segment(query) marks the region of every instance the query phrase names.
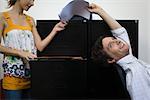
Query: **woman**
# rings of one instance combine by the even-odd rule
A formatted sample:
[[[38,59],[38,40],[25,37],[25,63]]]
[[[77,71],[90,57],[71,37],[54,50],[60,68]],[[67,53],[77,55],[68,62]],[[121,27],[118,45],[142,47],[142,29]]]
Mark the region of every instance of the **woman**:
[[[41,40],[36,28],[35,23],[33,18],[23,13],[24,11],[28,11],[30,7],[34,5],[34,0],[9,0],[8,3],[9,3],[9,7],[12,7],[9,11],[0,13],[0,38],[3,37],[4,41],[4,46],[0,45],[0,51],[5,54],[4,55],[3,67],[4,69],[4,76],[2,84],[4,90],[4,94],[6,99],[13,99],[18,100],[22,98],[28,98],[29,91],[30,87],[30,69],[28,61],[30,59],[36,58],[36,50],[42,51],[51,41],[53,38],[59,31],[64,30],[66,23],[64,22],[60,22],[55,25],[53,29],[47,37],[43,40]]]

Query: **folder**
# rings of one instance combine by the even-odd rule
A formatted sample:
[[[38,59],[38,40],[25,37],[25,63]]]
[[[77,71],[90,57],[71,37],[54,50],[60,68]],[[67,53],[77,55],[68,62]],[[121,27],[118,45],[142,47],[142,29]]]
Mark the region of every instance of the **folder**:
[[[61,21],[64,21],[69,22],[67,21],[71,20],[72,17],[76,15],[83,17],[89,20],[90,18],[90,12],[88,10],[89,3],[87,1],[81,0],[74,0],[70,2],[64,7],[59,15],[59,17]]]

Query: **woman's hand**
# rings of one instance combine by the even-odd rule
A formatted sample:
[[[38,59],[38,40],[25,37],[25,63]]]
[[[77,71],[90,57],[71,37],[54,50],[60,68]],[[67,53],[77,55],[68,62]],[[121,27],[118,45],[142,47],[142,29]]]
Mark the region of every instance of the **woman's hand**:
[[[32,59],[37,58],[37,56],[29,52],[21,51],[19,51],[18,54],[21,58],[24,58],[28,60]]]
[[[64,30],[66,25],[68,24],[65,22],[61,22],[61,21],[55,25],[53,29],[54,32],[58,32]]]

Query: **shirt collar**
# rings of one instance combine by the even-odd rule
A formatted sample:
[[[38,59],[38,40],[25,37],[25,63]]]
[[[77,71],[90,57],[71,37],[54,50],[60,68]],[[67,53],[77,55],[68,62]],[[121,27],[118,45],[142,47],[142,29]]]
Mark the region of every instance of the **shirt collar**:
[[[131,63],[137,60],[138,59],[131,54],[130,54],[126,56],[117,61],[116,63],[120,65],[127,64]]]

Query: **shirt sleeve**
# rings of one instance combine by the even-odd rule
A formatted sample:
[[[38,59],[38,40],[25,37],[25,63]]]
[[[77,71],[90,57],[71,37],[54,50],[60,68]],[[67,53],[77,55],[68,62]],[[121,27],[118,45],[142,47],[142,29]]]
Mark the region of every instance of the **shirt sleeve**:
[[[132,53],[130,42],[128,34],[125,28],[123,27],[119,28],[118,28],[114,30],[111,30],[111,31],[113,35],[114,36],[118,39],[128,44],[129,46],[129,52]]]

